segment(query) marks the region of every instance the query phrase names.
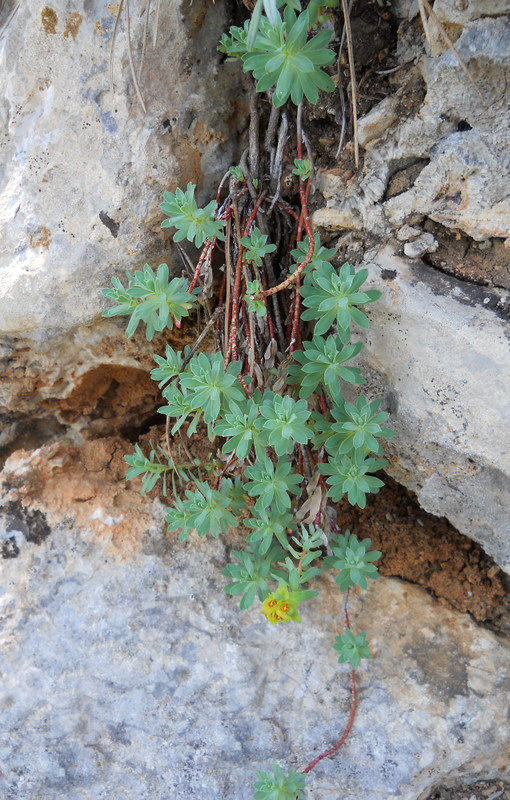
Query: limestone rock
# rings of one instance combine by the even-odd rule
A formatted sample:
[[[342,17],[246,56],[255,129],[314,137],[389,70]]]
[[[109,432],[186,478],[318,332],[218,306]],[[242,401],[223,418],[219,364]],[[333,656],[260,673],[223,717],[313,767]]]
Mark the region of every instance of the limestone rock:
[[[252,800],[255,773],[275,759],[285,768],[302,769],[314,757],[338,740],[349,712],[348,668],[339,664],[332,643],[341,631],[338,590],[332,580],[322,579],[319,596],[303,609],[301,625],[269,626],[256,607],[240,614],[235,599],[224,594],[220,570],[226,559],[226,542],[192,537],[184,544],[163,534],[162,507],[157,501],[136,537],[139,546],[125,548],[118,514],[104,515],[103,529],[68,520],[42,529],[49,506],[38,505],[40,537],[33,537],[33,518],[4,514],[3,536],[16,544],[2,571],[2,669],[1,793],[17,800],[98,800],[103,797],[171,800]],[[335,757],[323,760],[308,777],[308,796],[325,799],[415,800],[446,780],[508,776],[509,646],[461,614],[440,607],[418,587],[382,578],[365,594],[362,608],[354,599],[350,624],[366,631],[374,656],[357,671],[358,707],[352,734]],[[97,503],[108,506],[99,492]]]
[[[113,363],[136,368],[131,349],[122,349],[121,325],[96,323],[106,303],[100,289],[110,285],[112,276],[167,260],[173,270],[183,271],[169,246],[170,236],[160,231],[162,193],[192,181],[199,185],[199,200],[208,198],[227,167],[235,161],[238,126],[243,124],[243,82],[238,67],[229,63],[221,65],[221,81],[216,80],[219,62],[217,43],[228,21],[223,2],[202,1],[162,3],[155,50],[152,46],[153,13],[140,81],[146,114],[137,100],[129,67],[125,15],[121,19],[113,54],[114,91],[109,90],[110,51],[117,6],[102,0],[87,2],[81,11],[70,10],[68,2],[57,0],[47,6],[30,3],[19,4],[0,40],[0,120],[2,163],[0,170],[0,346],[6,375],[2,384],[3,440],[15,436],[19,417],[45,417],[53,400],[73,392],[85,372]],[[135,68],[140,67],[144,20],[132,11],[131,32]]]
[[[419,258],[428,253],[435,252],[438,248],[438,242],[436,241],[431,233],[423,233],[412,241],[409,241],[404,244],[404,254],[411,258]],[[401,233],[402,229],[398,232]]]
[[[383,394],[387,409],[392,411],[391,423],[397,434],[388,444],[390,474],[416,492],[421,505],[431,513],[448,518],[457,529],[475,539],[506,571],[510,571],[510,547],[506,509],[510,502],[510,455],[507,424],[510,408],[507,388],[510,384],[510,361],[508,343],[508,317],[510,297],[506,292],[483,289],[429,269],[418,261],[411,264],[387,247],[373,254],[367,265],[370,270],[369,284],[382,290],[383,297],[367,309],[372,324],[365,337],[366,347],[362,352],[364,372],[371,391]]]
[[[328,206],[313,216],[314,224],[327,215],[330,232],[337,213],[340,217],[338,248],[356,263],[370,266],[372,287],[384,290],[383,299],[369,308],[372,325],[366,338],[365,365],[371,372],[369,383],[374,394],[384,394],[398,436],[389,444],[391,473],[417,494],[424,509],[449,519],[461,532],[477,540],[508,572],[510,565],[507,510],[510,499],[509,437],[504,421],[509,415],[506,386],[510,385],[510,351],[508,347],[508,262],[504,247],[510,233],[510,131],[508,120],[510,90],[506,75],[510,61],[510,20],[508,3],[437,1],[433,7],[450,33],[477,89],[467,78],[455,54],[443,45],[436,54],[428,54],[416,3],[397,1],[392,8],[401,20],[397,50],[402,68],[395,90],[359,121],[364,149],[363,171],[345,181],[340,168],[325,171],[318,180]],[[362,235],[356,235],[355,226],[345,235],[345,206],[348,201],[362,221]],[[365,135],[373,121],[383,120],[374,140]],[[440,267],[441,273],[424,263],[404,264],[401,254]],[[386,114],[395,108],[395,120]]]

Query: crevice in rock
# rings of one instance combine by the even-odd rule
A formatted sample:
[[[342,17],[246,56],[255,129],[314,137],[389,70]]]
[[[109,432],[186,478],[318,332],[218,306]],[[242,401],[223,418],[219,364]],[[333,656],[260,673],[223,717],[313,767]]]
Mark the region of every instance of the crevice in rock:
[[[390,174],[386,189],[381,201],[383,203],[391,198],[402,194],[412,188],[422,170],[430,163],[430,158],[405,158],[392,161],[390,164]]]
[[[423,587],[444,605],[470,615],[480,624],[510,637],[510,605],[508,601],[509,579],[476,542],[458,532],[446,518],[439,518],[424,511],[413,493],[387,475],[382,474],[385,485],[377,495],[367,495],[367,505],[364,510],[350,506],[346,499],[338,505],[338,521],[343,533],[348,528],[360,538],[371,538],[373,547],[383,552],[379,568],[382,575],[403,579]]]
[[[474,781],[468,781],[460,779],[449,785],[435,788],[431,793],[422,794],[418,800],[510,800],[510,782],[488,778]]]
[[[503,239],[493,238],[480,242],[476,241],[463,232],[456,229],[449,229],[429,218],[425,220],[422,227],[426,231],[431,233],[439,244],[438,248],[435,252],[426,254],[423,259],[428,265],[446,274],[452,275],[461,280],[480,286],[510,290],[510,264],[509,255]]]

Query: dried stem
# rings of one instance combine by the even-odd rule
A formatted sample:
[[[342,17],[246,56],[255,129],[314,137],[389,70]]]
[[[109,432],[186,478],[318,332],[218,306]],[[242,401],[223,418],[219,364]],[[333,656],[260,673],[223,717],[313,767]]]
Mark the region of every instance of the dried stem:
[[[129,0],[126,0],[126,25],[127,31],[128,53],[128,58],[132,77],[136,93],[141,106],[144,113],[146,113],[146,108],[140,89],[133,62],[131,41],[130,22]]]
[[[350,16],[346,0],[342,0],[342,9],[344,17],[348,54],[351,90],[353,117],[354,151],[356,168],[359,168],[359,153],[358,130],[357,107],[357,92],[352,39],[352,35],[350,23]]]

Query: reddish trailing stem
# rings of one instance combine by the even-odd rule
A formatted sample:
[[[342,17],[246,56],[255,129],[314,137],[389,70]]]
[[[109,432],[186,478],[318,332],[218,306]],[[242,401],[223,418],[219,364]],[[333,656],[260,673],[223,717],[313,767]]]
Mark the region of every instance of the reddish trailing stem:
[[[191,282],[188,289],[188,293],[192,293],[195,287],[199,277],[201,269],[206,258],[212,245],[211,241],[207,240],[204,245]]]
[[[239,241],[239,251],[236,266],[235,280],[232,300],[231,323],[228,346],[226,351],[224,364],[226,369],[230,360],[237,360],[237,320],[239,312],[241,280],[242,276],[242,266],[244,247]],[[258,210],[265,196],[263,193],[257,200],[243,231],[243,237],[249,235],[250,228],[255,219]]]
[[[315,758],[302,772],[304,775],[308,773],[323,759],[333,754],[343,745],[347,738],[352,727],[354,719],[356,707],[355,671],[352,667],[350,671],[351,695],[351,701],[349,718],[347,724],[341,737],[337,744],[333,747],[324,752]],[[345,627],[350,629],[350,625],[347,608],[349,589],[344,593],[343,606],[343,610]]]

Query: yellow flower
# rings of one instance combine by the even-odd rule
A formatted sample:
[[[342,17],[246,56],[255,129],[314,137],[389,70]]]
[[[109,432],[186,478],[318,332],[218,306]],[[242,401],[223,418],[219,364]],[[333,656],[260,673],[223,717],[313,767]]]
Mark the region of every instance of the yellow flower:
[[[261,612],[271,624],[276,624],[279,622],[286,622],[291,621],[302,622],[297,610],[301,598],[298,592],[294,593],[289,591],[286,586],[280,586],[275,593],[270,593],[263,603]]]
[[[277,604],[271,592],[264,601],[261,612],[271,624],[275,624],[279,621],[276,615]]]

